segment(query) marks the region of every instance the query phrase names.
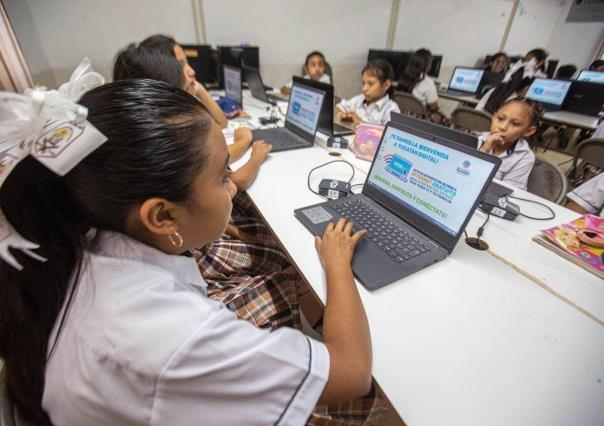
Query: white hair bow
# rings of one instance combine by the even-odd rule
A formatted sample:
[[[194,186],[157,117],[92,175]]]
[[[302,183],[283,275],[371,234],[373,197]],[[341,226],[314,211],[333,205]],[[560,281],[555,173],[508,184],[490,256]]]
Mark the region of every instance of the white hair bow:
[[[14,93],[0,92],[0,188],[16,165],[30,154],[52,171],[61,176],[65,175],[84,158],[106,141],[106,137],[86,120],[87,109],[75,103],[85,91],[104,83],[103,76],[91,70],[89,58],[85,58],[72,75],[70,81],[64,84],[56,91],[29,90],[23,95]],[[20,236],[0,209],[0,258],[20,271],[22,267],[10,253],[9,248],[18,249],[29,256],[40,261],[47,260],[31,251],[40,246]]]

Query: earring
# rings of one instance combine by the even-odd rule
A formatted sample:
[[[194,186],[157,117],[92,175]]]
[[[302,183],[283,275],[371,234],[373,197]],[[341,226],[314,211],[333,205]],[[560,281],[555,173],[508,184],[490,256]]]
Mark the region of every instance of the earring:
[[[180,235],[178,231],[174,230],[172,234],[169,235],[169,239],[172,245],[176,247],[180,247],[182,246],[184,241],[183,240],[182,236]]]

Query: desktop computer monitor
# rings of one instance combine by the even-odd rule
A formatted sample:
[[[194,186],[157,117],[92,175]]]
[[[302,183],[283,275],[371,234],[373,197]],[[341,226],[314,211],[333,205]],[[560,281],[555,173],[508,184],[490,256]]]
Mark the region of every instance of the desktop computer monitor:
[[[209,45],[181,45],[186,56],[189,64],[195,72],[197,81],[205,85],[214,85],[219,83],[218,70],[218,62],[217,60],[218,52]]]
[[[526,93],[526,97],[542,104],[545,109],[552,110],[560,109],[565,99],[571,85],[572,81],[536,78],[531,85]]]
[[[577,81],[583,81],[604,84],[604,72],[599,71],[583,70],[582,70],[577,78]]]
[[[403,52],[398,51],[388,50],[369,49],[367,60],[367,62],[377,59],[384,59],[390,63],[393,69],[395,76],[395,80],[399,80],[398,79],[402,70],[401,68],[402,56]]]
[[[563,110],[576,113],[592,116],[598,116],[598,114],[604,107],[604,84],[588,81],[577,81],[572,81],[571,86],[563,106]]]
[[[435,78],[438,78],[441,66],[443,56],[441,55],[433,55],[432,58],[431,66],[428,72],[428,75]]]
[[[247,66],[260,69],[259,60],[259,48],[254,46],[219,46],[218,48],[220,52],[222,63],[224,65],[228,65],[238,67]]]

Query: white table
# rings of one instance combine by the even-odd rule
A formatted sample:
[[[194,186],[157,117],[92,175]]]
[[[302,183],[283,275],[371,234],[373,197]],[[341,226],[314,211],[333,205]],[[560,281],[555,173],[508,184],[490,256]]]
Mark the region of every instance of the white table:
[[[597,311],[601,302],[588,303],[589,298],[604,300],[603,284],[575,266],[531,242],[532,235],[548,224],[519,220],[513,223],[492,218],[485,230],[484,237],[492,247],[493,253],[475,251],[461,241],[448,258],[404,279],[372,292],[359,288],[370,324],[374,353],[373,376],[407,425],[601,425],[604,417],[604,327],[541,288],[515,268],[543,279],[551,286]],[[309,169],[333,159],[323,147],[316,147],[272,154],[249,191],[250,196],[297,266],[321,300],[326,301],[324,274],[310,233],[294,218],[293,209],[322,201],[307,189],[306,180]],[[347,180],[351,172],[345,165],[337,164],[316,172],[312,182],[316,185],[323,176]],[[477,212],[467,228],[472,235],[485,218]],[[354,159],[359,182],[370,163]],[[246,95],[244,103],[250,114],[266,114],[261,106],[253,107]],[[559,216],[554,223],[564,221],[573,216],[558,205]],[[578,277],[579,285],[564,282],[570,277]],[[510,267],[507,262],[516,262],[521,266]],[[352,159],[352,154],[344,152],[343,157]]]
[[[439,90],[437,93],[439,97],[463,103],[473,107],[477,105],[480,100],[474,96],[468,95],[456,95],[448,93],[444,91]]]
[[[565,111],[559,110],[561,111],[553,111],[545,112],[543,116],[543,120],[551,123],[565,125],[576,128],[593,131],[597,128],[598,121],[597,117]]]

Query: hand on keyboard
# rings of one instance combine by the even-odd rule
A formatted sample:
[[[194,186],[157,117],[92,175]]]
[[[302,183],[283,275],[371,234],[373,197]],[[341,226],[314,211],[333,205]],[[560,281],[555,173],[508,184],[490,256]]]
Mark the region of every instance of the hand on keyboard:
[[[315,245],[317,250],[321,258],[321,261],[326,270],[330,270],[331,268],[350,267],[355,247],[359,240],[365,235],[366,231],[362,230],[352,234],[353,222],[348,222],[344,219],[340,219],[337,224],[329,223],[322,238],[316,236]]]

